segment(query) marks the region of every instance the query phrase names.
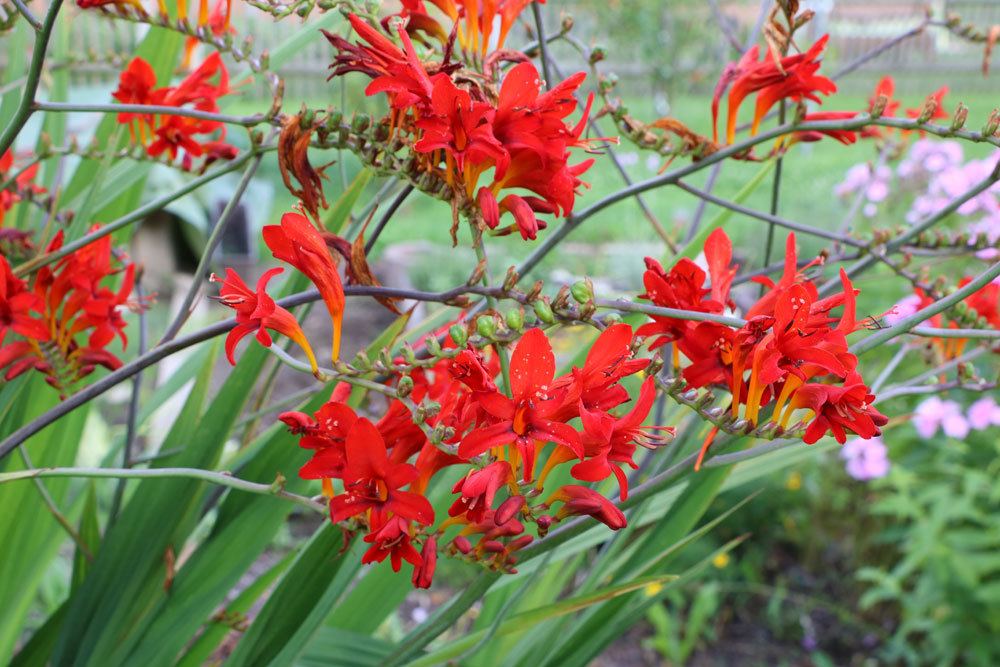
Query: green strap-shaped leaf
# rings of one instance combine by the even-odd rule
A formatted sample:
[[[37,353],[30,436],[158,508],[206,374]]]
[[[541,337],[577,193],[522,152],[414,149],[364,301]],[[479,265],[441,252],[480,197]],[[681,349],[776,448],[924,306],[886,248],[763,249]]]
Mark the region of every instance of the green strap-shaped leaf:
[[[0,653],[0,658],[10,657],[43,576],[68,536],[49,511],[33,483],[0,485],[0,506],[7,509],[0,513],[0,541],[7,546],[0,560]],[[85,407],[73,412],[31,438],[22,445],[30,455],[32,464],[41,467],[74,465],[88,411]],[[58,400],[57,393],[37,374],[9,384],[21,389],[15,393],[14,404],[0,424],[0,433],[5,435],[52,407]],[[45,479],[45,486],[56,504],[64,514],[71,514],[71,507],[67,505],[73,483],[68,479]],[[0,470],[10,472],[25,468],[18,454],[11,454],[0,465]]]
[[[231,625],[226,621],[245,620],[245,615],[257,601],[287,568],[293,562],[294,552],[288,554],[246,588],[230,603],[226,605],[221,618],[213,618],[202,633],[181,660],[177,663],[177,667],[200,667],[208,662],[210,656],[231,631]]]
[[[627,583],[603,588],[590,594],[558,602],[527,612],[513,616],[499,625],[494,635],[498,637],[527,630],[539,623],[549,619],[576,612],[602,602],[620,597],[647,587],[661,587],[678,578],[674,575],[660,575],[640,578]],[[475,646],[486,632],[485,628],[469,634],[460,639],[407,664],[411,667],[429,667],[442,664]]]
[[[229,667],[275,667],[292,664],[349,584],[360,565],[360,558],[367,546],[362,540],[355,540],[352,546],[346,549],[340,528],[327,521],[314,534],[275,589],[225,664]]]

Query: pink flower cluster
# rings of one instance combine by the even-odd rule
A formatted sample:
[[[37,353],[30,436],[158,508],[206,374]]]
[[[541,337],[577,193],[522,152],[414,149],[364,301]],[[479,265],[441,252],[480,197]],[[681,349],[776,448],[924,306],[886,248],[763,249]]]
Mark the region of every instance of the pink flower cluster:
[[[939,430],[945,435],[952,438],[963,439],[973,430],[984,430],[993,426],[1000,426],[1000,407],[992,396],[986,396],[976,401],[964,412],[960,404],[952,400],[943,400],[935,396],[927,399],[918,405],[913,415],[912,422],[918,434],[924,439],[929,439],[936,435]]]

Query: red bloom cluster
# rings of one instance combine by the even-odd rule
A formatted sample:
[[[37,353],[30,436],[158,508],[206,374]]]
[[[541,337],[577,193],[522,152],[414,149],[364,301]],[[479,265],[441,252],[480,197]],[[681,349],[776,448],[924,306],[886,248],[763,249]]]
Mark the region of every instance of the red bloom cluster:
[[[149,63],[140,57],[134,58],[120,75],[118,88],[113,94],[114,99],[123,104],[154,105],[182,108],[189,105],[194,110],[214,113],[218,111],[218,98],[231,92],[227,69],[216,51],[176,86],[157,87],[156,75]],[[129,126],[133,140],[143,144],[150,156],[155,157],[165,153],[173,160],[183,151],[182,163],[183,169],[191,169],[194,158],[204,157],[204,165],[220,159],[234,159],[237,149],[221,140],[225,138],[225,126],[221,122],[174,115],[118,113],[118,123]],[[213,135],[207,140],[197,139],[198,135]]]
[[[7,369],[4,378],[9,380],[31,369],[44,373],[48,382],[64,394],[71,390],[74,384],[100,366],[113,370],[121,365],[120,360],[105,348],[117,337],[127,346],[122,308],[137,309],[142,305],[128,299],[133,287],[134,265],[128,263],[122,268],[113,267],[110,235],[106,236],[66,256],[53,266],[42,267],[34,275],[30,284],[15,277],[6,259],[0,257],[0,369]],[[63,245],[61,231],[47,248],[48,253],[57,250]],[[108,286],[109,278],[121,273],[117,291]],[[19,337],[7,342],[8,332]]]
[[[766,113],[776,104],[786,98],[797,102],[806,99],[818,103],[822,102],[818,94],[828,95],[836,91],[836,86],[832,80],[817,74],[820,64],[818,60],[828,42],[828,35],[824,35],[806,52],[787,56],[776,61],[770,51],[759,61],[759,46],[753,46],[737,61],[726,65],[714,92],[712,103],[713,139],[718,142],[718,119],[721,97],[729,88],[726,130],[726,143],[733,143],[735,139],[737,116],[741,104],[749,96],[756,93],[757,97],[750,133],[755,135]]]
[[[444,45],[448,43],[453,29],[460,49],[469,57],[485,58],[492,47],[495,52],[503,49],[507,37],[517,18],[533,0],[490,0],[480,3],[451,0],[428,0],[444,14],[443,20],[452,23],[453,28],[447,29],[430,14],[424,0],[402,0],[403,9],[398,16],[407,19],[407,32],[419,37],[420,32],[436,39]],[[494,29],[498,26],[497,41],[493,42]],[[536,0],[541,4],[545,4],[545,0]]]
[[[771,407],[770,419],[785,428],[798,408],[810,410],[812,415],[803,439],[810,445],[829,431],[843,444],[847,430],[867,439],[879,434],[887,419],[871,405],[873,398],[856,371],[857,358],[847,350],[846,335],[856,330],[855,304],[856,292],[845,273],[841,270],[842,293],[819,300],[815,285],[798,270],[794,234],[788,235],[784,273],[776,284],[767,278],[755,279],[769,289],[745,312],[746,324],[737,330],[714,322],[696,322],[658,316],[637,331],[639,335],[657,336],[651,347],[674,343],[675,366],[680,366],[680,354],[688,360],[682,375],[691,387],[723,386],[732,394],[732,418],[742,417],[754,426],[760,421],[763,408]],[[717,314],[733,306],[729,293],[736,267],[731,265],[732,244],[722,230],[715,230],[706,242],[705,251],[710,287],[703,286],[707,274],[690,260],[682,259],[668,272],[654,259],[646,258],[645,298],[659,306]],[[844,307],[839,322],[830,312],[838,306]]]
[[[291,265],[309,278],[317,288],[328,310],[333,326],[333,335],[331,357],[334,362],[339,358],[343,314],[345,303],[343,288],[336,265],[322,235],[304,215],[292,212],[283,215],[280,224],[264,226],[263,236],[274,257]],[[229,362],[235,365],[235,349],[240,340],[248,334],[256,332],[258,341],[267,348],[273,343],[268,330],[280,333],[295,341],[307,355],[313,372],[318,372],[318,363],[309,342],[295,318],[290,312],[276,304],[266,292],[267,282],[284,269],[277,268],[267,271],[260,279],[255,290],[250,289],[234,269],[228,268],[225,279],[213,274],[210,281],[222,283],[219,298],[220,302],[236,311],[237,326],[227,336],[226,351]]]
[[[343,402],[349,393],[340,388],[313,416],[293,411],[279,416],[300,437],[300,446],[314,453],[300,471],[302,478],[323,480],[324,493],[329,496],[332,521],[352,520],[369,531],[365,540],[372,543],[364,562],[390,560],[397,571],[404,559],[414,565],[414,585],[428,587],[433,574],[437,545],[450,528],[459,527],[445,548],[503,571],[513,571],[517,551],[534,541],[525,524],[535,522],[538,535],[544,535],[552,523],[570,515],[591,516],[616,530],[626,524],[625,517],[612,502],[593,489],[573,484],[560,487],[542,503],[532,503],[542,492],[545,480],[559,464],[574,462],[569,472],[575,479],[594,483],[615,476],[624,499],[629,487],[621,466],[637,467],[633,459],[636,446],[654,447],[664,439],[654,433],[673,429],[642,426],[655,398],[652,378],[646,380],[632,409],[620,417],[611,412],[631,398],[619,380],[644,369],[650,360],[632,358],[633,333],[630,325],[620,324],[607,328],[595,342],[582,367],[555,378],[555,359],[547,336],[538,328],[524,333],[510,359],[510,397],[497,389],[499,362],[470,347],[449,355],[430,369],[413,372],[411,401],[439,406],[419,427],[402,401],[393,400],[383,418],[374,425]],[[454,465],[468,468],[452,488],[455,498],[445,520],[432,530],[436,517],[424,494],[433,475]],[[426,433],[443,428],[444,442],[434,444]],[[545,512],[558,502],[562,505],[553,516]],[[582,433],[568,423],[580,418]],[[422,553],[417,551],[414,542],[422,543]],[[469,539],[478,534],[475,546]]]
[[[453,188],[457,207],[478,206],[487,225],[499,235],[518,230],[524,239],[534,239],[545,224],[535,214],[570,215],[583,174],[593,163],[592,158],[574,165],[569,164],[571,147],[589,148],[589,141],[582,138],[591,99],[577,125],[568,125],[565,120],[577,109],[576,93],[586,76],[581,71],[542,94],[538,70],[521,54],[502,53],[503,57],[524,60],[508,71],[501,82],[493,82],[493,76],[467,73],[445,56],[441,62],[422,63],[405,29],[399,27],[398,36],[404,48],[397,47],[386,35],[352,14],[351,25],[364,42],[355,44],[327,32],[327,38],[339,52],[332,66],[334,76],[357,70],[374,79],[366,89],[367,95],[386,93],[390,106],[389,124],[392,132],[410,137],[412,148],[420,155],[425,170],[436,173]],[[467,8],[464,14],[469,42],[485,48],[495,14],[512,18],[528,3],[523,2],[487,3],[479,18],[490,17],[488,23],[469,22],[474,13]],[[502,214],[510,212],[516,223],[498,230]],[[488,184],[478,185],[486,172],[492,172]],[[501,22],[501,39],[510,26]]]

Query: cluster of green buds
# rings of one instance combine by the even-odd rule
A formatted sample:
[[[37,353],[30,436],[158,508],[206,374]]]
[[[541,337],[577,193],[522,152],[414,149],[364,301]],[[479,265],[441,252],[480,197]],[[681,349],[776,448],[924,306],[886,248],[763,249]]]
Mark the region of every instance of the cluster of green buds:
[[[767,421],[756,426],[746,419],[734,416],[730,410],[715,404],[718,399],[711,389],[701,390],[687,387],[687,383],[680,377],[657,377],[656,382],[659,389],[676,402],[689,408],[721,431],[736,436],[748,436],[765,440],[774,440],[780,438],[800,439],[805,432],[806,424],[800,421],[785,429],[775,421]],[[656,377],[654,371],[647,368],[647,372]]]

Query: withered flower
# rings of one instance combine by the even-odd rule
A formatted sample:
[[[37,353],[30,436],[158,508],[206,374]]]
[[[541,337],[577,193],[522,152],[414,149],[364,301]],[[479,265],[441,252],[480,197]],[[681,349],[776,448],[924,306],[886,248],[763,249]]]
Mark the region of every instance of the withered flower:
[[[278,163],[284,183],[289,192],[301,200],[305,209],[314,220],[319,223],[319,208],[328,208],[328,203],[323,192],[322,181],[325,177],[324,171],[330,163],[315,169],[309,161],[308,150],[311,138],[317,122],[311,118],[307,119],[300,115],[292,115],[285,120],[278,141]],[[294,187],[291,180],[293,175],[302,188]]]

